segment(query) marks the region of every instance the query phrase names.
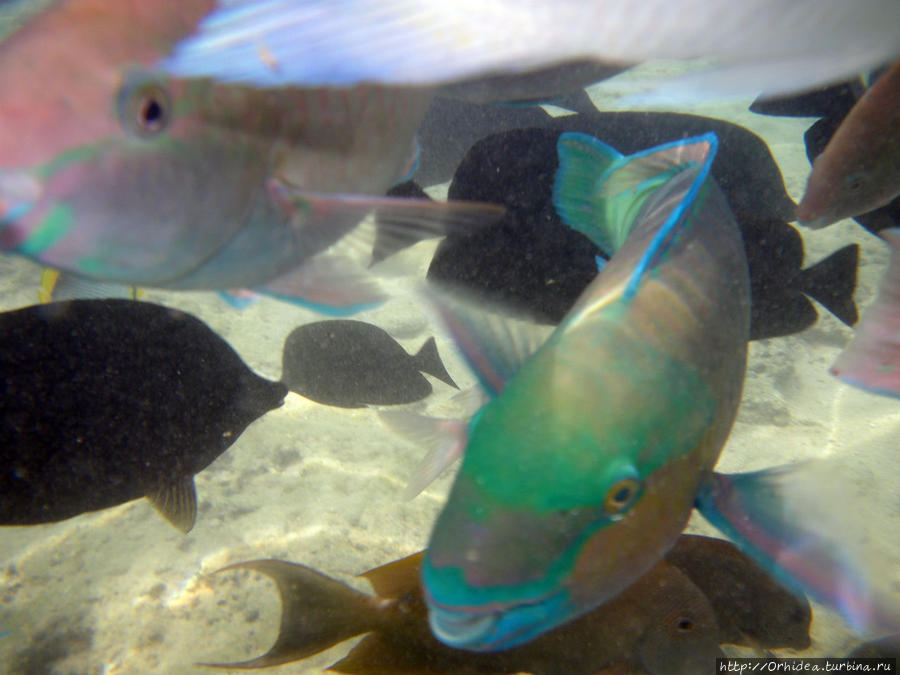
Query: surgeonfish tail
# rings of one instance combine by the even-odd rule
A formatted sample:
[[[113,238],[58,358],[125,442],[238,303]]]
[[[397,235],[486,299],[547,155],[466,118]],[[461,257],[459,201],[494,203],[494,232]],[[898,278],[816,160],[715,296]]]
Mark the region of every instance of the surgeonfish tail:
[[[853,326],[859,319],[857,307],[853,297],[856,289],[859,254],[859,246],[855,243],[842,248],[819,262],[800,272],[798,276],[799,289],[820,303],[846,325]]]
[[[876,299],[865,311],[852,341],[840,355],[831,370],[834,375],[851,384],[868,390],[896,397],[900,396],[900,228],[890,228],[879,233],[891,248],[890,263],[881,282]]]
[[[198,665],[222,668],[247,669],[270,667],[309,657],[357,635],[370,631],[379,625],[373,598],[349,587],[308,567],[279,560],[265,559],[239,563],[225,567],[218,572],[247,569],[261,573],[275,581],[281,598],[282,612],[279,634],[275,643],[267,653],[254,659],[235,663],[203,663]]]
[[[423,345],[415,356],[414,360],[417,369],[435,377],[458,390],[459,386],[455,383],[447,371],[440,357],[434,337],[430,337]]]

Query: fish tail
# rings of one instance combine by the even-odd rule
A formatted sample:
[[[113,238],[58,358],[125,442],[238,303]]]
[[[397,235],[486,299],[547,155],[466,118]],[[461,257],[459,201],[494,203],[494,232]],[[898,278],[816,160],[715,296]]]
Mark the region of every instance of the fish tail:
[[[594,137],[582,133],[568,132],[560,135],[557,147],[559,163],[553,186],[553,202],[556,210],[565,224],[585,235],[610,257],[624,241],[630,227],[623,229],[623,223],[612,222],[604,216],[604,201],[598,193],[597,186],[617,163],[623,160],[622,154]]]
[[[218,571],[246,569],[262,573],[275,581],[280,595],[282,610],[279,634],[273,647],[262,656],[244,662],[228,663],[206,663],[198,664],[212,667],[245,669],[270,667],[306,658],[325,650],[345,640],[377,628],[379,624],[378,611],[372,597],[351,588],[308,567],[283,561],[270,559],[244,562],[231,565]]]
[[[454,388],[459,389],[458,385],[452,379],[442,361],[437,348],[435,338],[431,336],[423,345],[414,357],[414,362],[418,370],[429,374],[439,379]]]
[[[842,248],[819,262],[801,271],[797,278],[800,290],[820,303],[846,325],[853,326],[859,318],[856,304],[853,297],[856,289],[859,254],[859,246],[855,243]]]
[[[871,486],[860,487],[852,481],[855,466],[840,458],[826,458],[754,472],[727,476],[716,473],[698,496],[697,506],[704,516],[773,575],[782,584],[840,612],[850,625],[859,632],[896,632],[900,627],[900,595],[889,586],[900,554],[897,547],[874,529],[873,520],[861,507]]]
[[[893,396],[900,396],[900,228],[890,228],[879,233],[891,248],[890,263],[881,282],[876,299],[865,311],[851,343],[840,355],[831,370],[833,374],[851,384],[869,390]]]

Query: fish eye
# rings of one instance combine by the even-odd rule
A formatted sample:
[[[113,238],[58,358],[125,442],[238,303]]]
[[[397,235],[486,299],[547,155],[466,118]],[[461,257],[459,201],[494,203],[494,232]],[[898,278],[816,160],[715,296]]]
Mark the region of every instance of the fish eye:
[[[604,502],[604,507],[607,513],[618,513],[624,510],[631,505],[638,493],[639,489],[639,484],[637,480],[633,478],[624,478],[613,484],[607,493]]]
[[[863,184],[863,177],[859,174],[853,174],[848,176],[846,185],[847,189],[851,192],[858,192],[862,188]]]
[[[689,617],[685,616],[681,616],[677,618],[675,625],[676,629],[679,633],[688,633],[693,631],[694,627],[694,621]]]
[[[155,79],[145,76],[127,76],[118,96],[118,115],[125,131],[134,136],[145,138],[156,136],[167,128],[171,120],[171,102],[167,89]]]

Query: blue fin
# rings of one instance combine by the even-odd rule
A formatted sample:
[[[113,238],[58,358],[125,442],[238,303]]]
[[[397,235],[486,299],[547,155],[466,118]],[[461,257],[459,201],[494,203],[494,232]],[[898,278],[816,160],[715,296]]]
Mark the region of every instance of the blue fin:
[[[665,216],[665,220],[659,227],[653,240],[636,266],[624,294],[627,299],[635,295],[645,274],[660,263],[680,230],[690,223],[690,210],[694,205],[707,178],[718,148],[718,140],[716,134],[711,132],[703,135],[663,145],[631,156],[629,160],[640,160],[645,166],[656,167],[666,178],[665,182],[655,185],[647,194],[641,206],[641,220],[651,222],[657,217]],[[634,184],[636,174],[632,172],[620,181],[625,184]]]
[[[598,272],[602,271],[608,262],[609,261],[598,255],[595,255],[595,262],[597,266]]]
[[[900,626],[900,605],[895,592],[888,587],[897,564],[896,553],[892,555],[883,548],[872,550],[883,534],[867,535],[866,530],[871,529],[855,504],[843,494],[847,487],[847,471],[826,460],[815,460],[788,466],[729,476],[716,474],[698,496],[696,506],[706,518],[775,576],[783,584],[839,611],[856,630],[863,632],[897,631]]]
[[[435,309],[468,363],[490,395],[497,395],[502,391],[506,383],[544,342],[553,331],[553,327],[516,319],[498,313],[485,311],[475,300],[463,301],[445,294],[425,289],[423,293],[426,303]]]
[[[581,133],[567,132],[560,135],[557,145],[559,164],[554,181],[553,194],[553,203],[563,222],[586,236],[610,257],[626,239],[629,227],[623,233],[621,223],[611,222],[605,216],[603,204],[598,201],[597,190],[599,185],[624,158],[622,154],[594,137]]]
[[[242,310],[247,308],[257,302],[260,297],[258,293],[241,289],[241,290],[218,291],[219,296],[228,304],[235,309]]]

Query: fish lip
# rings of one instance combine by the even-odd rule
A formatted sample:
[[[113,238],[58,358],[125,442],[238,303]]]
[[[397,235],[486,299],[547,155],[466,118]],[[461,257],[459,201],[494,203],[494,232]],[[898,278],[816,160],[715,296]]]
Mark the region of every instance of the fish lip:
[[[31,210],[40,198],[43,190],[41,182],[30,173],[25,171],[0,168],[0,228],[10,225],[20,219]]]
[[[554,591],[529,600],[516,603],[495,603],[481,610],[467,608],[459,609],[437,603],[427,590],[425,596],[428,612],[428,621],[433,634],[443,643],[453,648],[477,652],[489,652],[502,650],[514,647],[529,641],[560,624],[559,620],[551,621],[535,632],[538,622],[534,621],[521,625],[518,629],[500,636],[496,634],[496,629],[504,617],[515,611],[546,604],[555,599],[561,599],[568,593],[568,589],[564,586]],[[475,623],[474,627],[462,633],[448,632],[448,626],[459,625],[469,622]]]

